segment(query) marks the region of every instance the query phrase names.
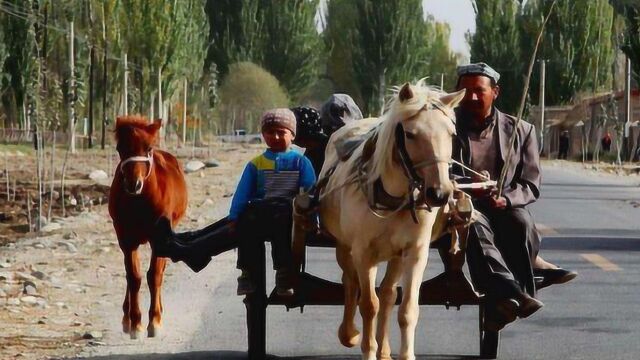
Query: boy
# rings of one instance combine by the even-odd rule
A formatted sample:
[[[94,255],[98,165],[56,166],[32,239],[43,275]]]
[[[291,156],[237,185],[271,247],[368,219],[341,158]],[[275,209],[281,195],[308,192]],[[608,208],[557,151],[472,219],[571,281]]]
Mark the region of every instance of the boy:
[[[238,279],[237,295],[245,295],[253,292],[254,288],[249,270],[255,262],[255,253],[252,249],[255,241],[262,241],[266,238],[271,239],[273,264],[276,271],[276,292],[283,297],[293,295],[293,290],[288,282],[291,257],[291,201],[301,187],[308,191],[316,180],[315,172],[310,161],[302,155],[289,149],[296,134],[296,118],[291,110],[284,108],[268,110],[263,114],[261,122],[262,136],[268,148],[265,152],[249,162],[245,168],[233,198],[228,220],[241,224],[237,227],[238,243],[238,260],[237,267],[243,272]]]
[[[172,261],[184,261],[193,271],[198,272],[205,268],[212,257],[222,252],[238,247],[238,258],[237,267],[243,271],[238,280],[238,295],[245,295],[255,291],[249,269],[259,261],[260,254],[254,250],[256,241],[271,240],[273,264],[276,271],[276,292],[283,297],[293,295],[293,290],[288,282],[291,261],[292,200],[301,187],[308,191],[315,182],[316,178],[311,162],[304,156],[291,150],[291,145],[296,133],[296,119],[294,114],[287,108],[269,110],[263,114],[261,124],[262,135],[268,148],[265,152],[252,160],[246,165],[233,198],[229,216],[203,229],[175,234],[171,228],[170,221],[165,217],[160,218],[154,231],[152,245],[157,256],[170,257]]]

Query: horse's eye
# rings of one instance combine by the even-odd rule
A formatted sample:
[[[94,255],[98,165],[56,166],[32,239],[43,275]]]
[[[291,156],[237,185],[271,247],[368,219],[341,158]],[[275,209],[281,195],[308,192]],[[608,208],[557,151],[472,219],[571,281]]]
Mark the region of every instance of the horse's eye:
[[[405,130],[405,135],[407,139],[412,140],[416,138],[416,135],[413,133],[406,131]]]

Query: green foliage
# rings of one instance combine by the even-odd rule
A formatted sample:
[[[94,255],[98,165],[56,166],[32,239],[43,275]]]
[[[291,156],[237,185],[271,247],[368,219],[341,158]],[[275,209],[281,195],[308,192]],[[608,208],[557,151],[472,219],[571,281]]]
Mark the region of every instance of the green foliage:
[[[545,29],[537,58],[546,60],[546,99],[548,104],[564,104],[570,102],[580,93],[602,91],[611,87],[612,72],[611,67],[615,57],[615,53],[611,33],[613,18],[613,12],[606,0],[595,0],[591,1],[557,1],[556,6],[550,17]],[[471,46],[471,58],[473,62],[482,61],[488,63],[501,73],[500,85],[502,90],[497,105],[505,111],[515,113],[521,99],[526,72],[544,17],[548,13],[553,0],[531,0],[524,2],[517,2],[513,0],[474,0],[477,15],[476,22],[476,33],[468,36]],[[538,70],[533,72],[529,92],[530,102],[538,103],[538,89],[540,81]]]
[[[297,97],[298,93],[306,89],[317,77],[320,46],[320,37],[316,30],[315,15],[319,0],[276,0],[263,3],[261,13],[264,22],[262,45],[262,66],[277,77],[292,97]]]
[[[430,77],[430,83],[440,85],[440,74],[445,74],[445,89],[453,85],[457,56],[451,52],[448,45],[450,30],[448,26],[437,22],[431,17],[423,19],[421,1],[417,0],[408,1],[332,0],[328,4],[327,18],[324,39],[329,57],[327,61],[327,75],[334,85],[336,91],[349,93],[363,110],[364,114],[378,114],[382,108],[388,89],[395,85],[425,77]]]
[[[459,55],[452,52],[449,46],[449,41],[451,33],[451,29],[447,23],[436,22],[431,15],[426,19],[426,30],[424,39],[424,43],[427,47],[423,58],[424,70],[417,71],[425,76],[431,77],[429,83],[440,85],[440,75],[443,74],[444,78],[443,90],[452,90],[456,84],[457,76],[456,69]]]
[[[615,50],[611,35],[613,11],[606,0],[594,0],[590,1],[558,1],[546,26],[538,57],[547,60],[546,99],[551,104],[562,104],[570,102],[578,94],[584,92],[595,92],[611,89],[612,70],[610,65],[614,62]],[[525,59],[529,58],[544,17],[548,12],[552,2],[548,0],[532,0],[527,2],[523,10],[523,46]],[[539,76],[532,77],[532,88],[539,86]],[[537,102],[537,90],[531,93],[534,102]]]
[[[14,126],[18,125],[18,122],[23,122],[25,114],[21,111],[26,100],[28,88],[30,84],[30,76],[35,66],[34,59],[35,39],[35,35],[33,31],[33,25],[36,20],[30,9],[25,8],[26,13],[20,17],[11,15],[3,12],[0,17],[2,32],[2,42],[6,50],[6,57],[4,61],[3,71],[6,75],[3,80],[3,88],[7,90],[4,94],[3,104],[11,106],[16,112],[10,115],[10,120]],[[3,2],[5,6],[9,6],[13,8],[21,8],[25,5],[23,1],[15,0]]]
[[[210,46],[207,58],[207,64],[215,61],[222,77],[226,76],[229,64],[240,61],[249,61],[260,65],[276,76],[282,83],[290,94],[294,97],[309,86],[317,77],[320,46],[320,38],[315,25],[315,16],[318,0],[279,0],[271,1],[249,0],[245,1],[225,0],[209,0],[205,8],[211,27],[209,33]]]
[[[620,48],[630,59],[632,66],[633,76],[637,84],[640,84],[640,3],[629,0],[608,0],[618,14],[624,19],[624,29],[621,43]]]
[[[224,133],[229,133],[238,128],[244,128],[250,131],[258,131],[260,115],[266,110],[277,107],[288,107],[289,103],[286,93],[276,78],[271,74],[257,65],[249,62],[242,62],[230,65],[229,72],[219,89],[220,103],[218,109],[219,119],[219,127]]]
[[[355,20],[355,29],[353,36],[352,62],[354,70],[354,78],[358,82],[361,94],[364,100],[363,113],[367,114],[378,114],[382,109],[387,90],[390,86],[399,84],[424,76],[418,72],[425,57],[427,48],[424,39],[426,29],[420,0],[408,0],[404,1],[386,0],[375,1],[369,0],[355,0],[358,15]]]
[[[525,60],[522,55],[519,25],[520,15],[519,16],[520,7],[514,0],[475,0],[474,8],[476,13],[476,32],[472,35],[467,33],[467,38],[471,46],[471,62],[486,62],[501,74],[500,85],[502,91],[495,106],[509,113],[516,113],[522,94],[522,85],[526,70]]]

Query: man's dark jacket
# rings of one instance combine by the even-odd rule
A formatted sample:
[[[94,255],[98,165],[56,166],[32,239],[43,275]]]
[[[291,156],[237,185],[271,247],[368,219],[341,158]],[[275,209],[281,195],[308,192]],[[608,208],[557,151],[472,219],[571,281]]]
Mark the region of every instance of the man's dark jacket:
[[[503,196],[507,198],[509,207],[522,207],[536,201],[540,195],[540,183],[541,179],[538,149],[535,127],[528,122],[520,121],[511,155],[503,190]],[[502,168],[507,155],[511,137],[514,131],[516,121],[515,117],[506,114],[494,109],[494,120],[498,129],[497,133],[499,144],[498,152],[501,158],[497,160],[498,169]],[[453,158],[467,165],[471,163],[471,157],[467,130],[464,125],[463,119],[457,119],[457,128],[458,140],[454,143]],[[458,166],[454,166],[453,173],[460,175],[470,175]]]

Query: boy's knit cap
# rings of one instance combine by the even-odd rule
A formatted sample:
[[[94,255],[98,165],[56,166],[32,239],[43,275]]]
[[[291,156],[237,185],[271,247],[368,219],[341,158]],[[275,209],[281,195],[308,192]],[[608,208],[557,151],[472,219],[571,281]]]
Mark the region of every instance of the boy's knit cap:
[[[262,116],[261,121],[261,128],[263,131],[266,126],[274,125],[281,126],[290,130],[295,137],[296,131],[296,118],[293,112],[286,108],[277,108],[266,111]]]

